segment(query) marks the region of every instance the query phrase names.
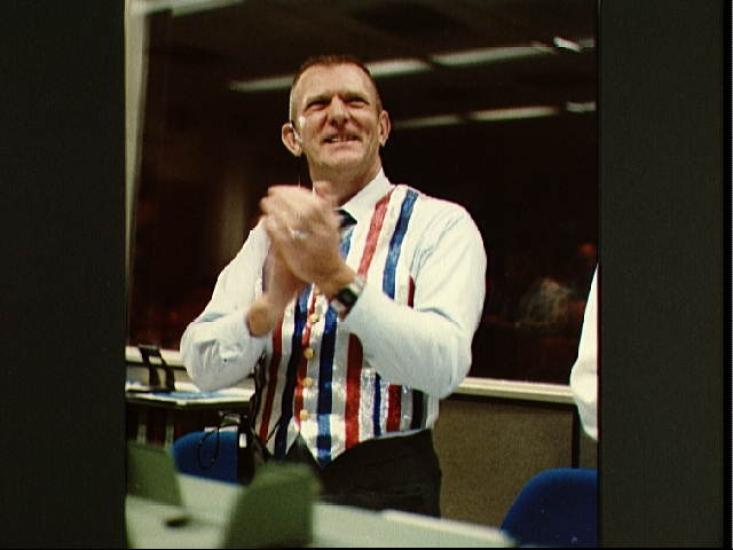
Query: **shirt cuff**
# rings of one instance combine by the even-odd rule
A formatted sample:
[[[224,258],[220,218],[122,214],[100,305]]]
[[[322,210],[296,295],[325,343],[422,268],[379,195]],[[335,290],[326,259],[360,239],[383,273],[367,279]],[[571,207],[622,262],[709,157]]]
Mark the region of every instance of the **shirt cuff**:
[[[251,350],[250,354],[259,356],[262,352],[267,342],[271,336],[271,332],[258,336],[252,335],[246,321],[246,309],[242,308],[234,311],[228,314],[221,319],[222,334],[221,343],[221,348],[222,358],[226,360],[229,350],[235,355],[240,355],[243,350]]]
[[[358,298],[348,313],[341,321],[341,327],[350,332],[359,332],[359,328],[368,327],[369,323],[369,319],[374,318],[368,313],[379,307],[380,301],[385,299],[390,300],[377,286],[366,282]]]

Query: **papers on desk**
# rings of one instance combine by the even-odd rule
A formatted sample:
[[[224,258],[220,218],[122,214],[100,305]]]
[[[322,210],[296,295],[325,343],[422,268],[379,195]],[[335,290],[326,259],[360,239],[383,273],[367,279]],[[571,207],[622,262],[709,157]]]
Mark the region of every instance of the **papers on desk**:
[[[174,404],[179,406],[213,404],[248,403],[254,393],[254,390],[245,388],[227,388],[215,391],[200,391],[195,385],[185,382],[176,382],[176,390],[169,392],[153,392],[145,391],[146,385],[127,380],[125,388],[127,396],[139,400],[153,402]]]

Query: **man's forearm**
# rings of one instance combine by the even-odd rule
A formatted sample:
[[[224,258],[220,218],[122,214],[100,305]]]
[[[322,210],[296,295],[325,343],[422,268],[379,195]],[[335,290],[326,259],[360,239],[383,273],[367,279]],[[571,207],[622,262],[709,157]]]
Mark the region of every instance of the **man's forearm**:
[[[386,381],[408,386],[439,397],[448,396],[461,382],[471,366],[471,343],[474,327],[462,327],[454,321],[436,312],[418,311],[407,306],[398,304],[376,289],[372,288],[365,291],[346,319],[345,328],[353,332],[361,341],[366,359]]]
[[[245,324],[252,336],[257,337],[264,336],[272,331],[282,315],[285,308],[286,303],[280,303],[268,294],[263,294],[255,300],[247,311],[244,317]]]

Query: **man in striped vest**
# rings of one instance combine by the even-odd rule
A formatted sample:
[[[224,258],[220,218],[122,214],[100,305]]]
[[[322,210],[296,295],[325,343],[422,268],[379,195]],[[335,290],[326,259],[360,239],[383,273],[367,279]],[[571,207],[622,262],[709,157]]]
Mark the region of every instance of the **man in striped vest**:
[[[439,516],[441,471],[432,440],[432,428],[438,416],[438,400],[450,394],[465,378],[471,363],[471,344],[484,304],[486,257],[481,236],[469,214],[460,205],[428,196],[407,185],[390,183],[383,170],[379,152],[390,134],[390,120],[369,71],[360,61],[349,56],[323,56],[306,61],[295,75],[290,96],[290,118],[282,127],[282,142],[293,155],[306,157],[313,190],[297,186],[273,186],[260,204],[263,215],[237,255],[220,274],[206,309],[185,329],[180,350],[191,379],[204,391],[235,385],[254,372],[257,384],[252,430],[275,460],[306,462],[319,474],[325,500],[375,509],[392,508]]]

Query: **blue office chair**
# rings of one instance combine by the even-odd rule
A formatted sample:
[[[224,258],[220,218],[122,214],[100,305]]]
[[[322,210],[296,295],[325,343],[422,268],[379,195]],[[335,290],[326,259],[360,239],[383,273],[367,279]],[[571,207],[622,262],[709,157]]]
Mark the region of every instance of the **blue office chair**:
[[[174,441],[172,448],[172,453],[176,467],[179,472],[232,483],[237,483],[238,479],[237,461],[238,453],[238,433],[236,429],[216,429],[214,430],[196,431],[185,434]]]
[[[597,547],[597,470],[581,468],[557,468],[543,471],[531,478],[520,492],[504,518],[501,528],[514,538],[520,546],[530,545],[568,547]]]

